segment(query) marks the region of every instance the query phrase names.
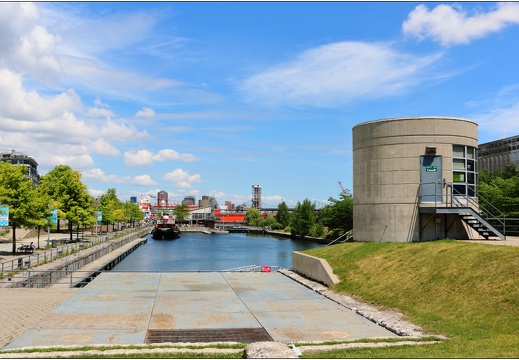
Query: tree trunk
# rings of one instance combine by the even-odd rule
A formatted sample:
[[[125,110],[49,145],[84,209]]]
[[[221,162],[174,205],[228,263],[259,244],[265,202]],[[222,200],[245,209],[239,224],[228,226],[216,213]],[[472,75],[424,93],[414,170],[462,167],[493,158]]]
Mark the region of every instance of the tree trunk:
[[[73,239],[73,227],[71,222],[69,221],[68,225],[70,237],[70,240],[72,243]]]

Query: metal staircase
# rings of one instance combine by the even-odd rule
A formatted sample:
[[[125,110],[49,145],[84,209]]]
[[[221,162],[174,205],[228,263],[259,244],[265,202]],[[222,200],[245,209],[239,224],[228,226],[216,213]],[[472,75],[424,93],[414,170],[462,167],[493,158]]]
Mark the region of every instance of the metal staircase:
[[[420,212],[425,213],[448,214],[457,214],[460,219],[486,239],[493,237],[497,237],[502,240],[506,240],[505,229],[505,218],[503,213],[485,199],[478,195],[475,188],[470,189],[474,196],[470,196],[457,192],[451,183],[443,183],[443,187],[447,192],[441,195],[441,202],[434,203],[434,207],[426,207],[420,208]],[[420,193],[420,197],[429,196],[432,194],[424,194]],[[421,183],[420,189],[423,188]],[[502,231],[498,229],[502,227]],[[499,214],[498,216],[493,214]]]

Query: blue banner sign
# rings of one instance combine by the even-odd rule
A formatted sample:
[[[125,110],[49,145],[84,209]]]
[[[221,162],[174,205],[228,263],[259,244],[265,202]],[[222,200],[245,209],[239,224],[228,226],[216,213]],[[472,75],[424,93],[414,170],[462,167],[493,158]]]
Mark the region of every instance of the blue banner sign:
[[[0,205],[0,226],[8,226],[9,222],[9,211],[8,206],[4,205]]]
[[[58,211],[55,207],[51,213],[51,215],[50,222],[54,224],[57,224],[58,215]]]

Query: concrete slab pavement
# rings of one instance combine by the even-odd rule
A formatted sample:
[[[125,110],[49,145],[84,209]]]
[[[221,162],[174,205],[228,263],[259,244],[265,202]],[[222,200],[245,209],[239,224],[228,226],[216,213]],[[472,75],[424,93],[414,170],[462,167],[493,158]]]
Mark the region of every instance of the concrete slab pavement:
[[[281,342],[343,340],[363,338],[398,337],[393,333],[279,273],[228,273],[224,272],[198,273],[111,273],[102,274],[86,287],[79,290],[47,316],[9,344],[5,349],[13,349],[31,346],[55,346],[101,344],[142,344],[154,338],[162,342],[238,341],[245,342],[264,340],[272,340]]]

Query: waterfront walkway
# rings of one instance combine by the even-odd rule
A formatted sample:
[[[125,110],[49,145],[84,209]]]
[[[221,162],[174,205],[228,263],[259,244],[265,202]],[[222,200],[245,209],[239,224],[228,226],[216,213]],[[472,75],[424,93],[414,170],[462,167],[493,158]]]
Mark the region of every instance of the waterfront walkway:
[[[101,344],[137,344],[163,342],[199,342],[226,341],[249,342],[257,341],[304,342],[338,340],[352,340],[362,338],[397,337],[395,334],[325,297],[279,273],[190,272],[186,273],[123,273],[111,272],[101,274],[87,286],[74,292],[67,300],[9,344],[5,349],[13,349],[31,346],[55,346]],[[49,289],[34,289],[34,295],[46,293]]]

